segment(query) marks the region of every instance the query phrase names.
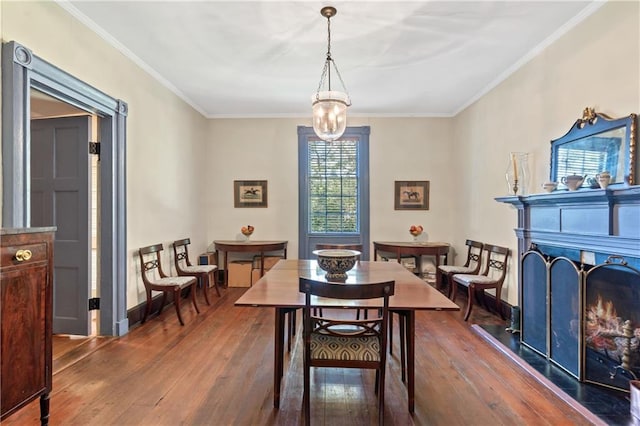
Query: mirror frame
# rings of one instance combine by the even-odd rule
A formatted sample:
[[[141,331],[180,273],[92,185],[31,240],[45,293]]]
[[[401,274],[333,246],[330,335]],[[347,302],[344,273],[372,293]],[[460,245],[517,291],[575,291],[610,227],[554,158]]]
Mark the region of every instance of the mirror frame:
[[[588,107],[584,109],[582,118],[579,118],[565,135],[551,141],[550,180],[559,183],[562,176],[558,176],[558,157],[560,148],[568,144],[586,139],[602,133],[620,128],[625,128],[623,145],[620,150],[622,155],[618,158],[617,169],[623,171],[623,176],[619,176],[608,186],[612,187],[630,185],[634,185],[636,179],[637,161],[635,157],[636,145],[636,127],[637,117],[635,113],[623,118],[613,119],[604,114],[595,112],[593,108]],[[586,179],[581,187],[589,187]],[[607,150],[604,144],[602,151]],[[587,176],[591,179],[596,176]],[[581,175],[585,176],[583,170]]]

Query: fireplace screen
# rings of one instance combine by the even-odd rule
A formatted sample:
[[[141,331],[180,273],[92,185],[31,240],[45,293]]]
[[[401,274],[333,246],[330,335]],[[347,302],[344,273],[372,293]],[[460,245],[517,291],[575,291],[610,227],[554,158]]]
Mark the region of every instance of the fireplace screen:
[[[579,331],[580,327],[580,309],[579,305],[580,295],[581,272],[569,258],[559,257],[553,260],[550,267],[550,332],[550,358],[556,363],[562,367],[575,377],[579,379],[580,349]]]
[[[620,263],[611,263],[608,259],[607,263],[596,266],[587,273],[585,283],[584,326],[584,380],[629,392],[629,380],[640,378],[640,271],[627,265],[624,261]]]

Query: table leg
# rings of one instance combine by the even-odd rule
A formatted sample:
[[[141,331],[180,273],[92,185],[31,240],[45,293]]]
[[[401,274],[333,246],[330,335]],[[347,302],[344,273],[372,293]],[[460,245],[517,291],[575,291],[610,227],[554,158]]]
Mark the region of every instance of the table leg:
[[[406,345],[406,319],[407,317],[405,311],[399,315],[400,348],[401,368],[401,378],[403,383],[406,383],[406,349],[405,351]]]
[[[414,414],[415,398],[414,394],[415,380],[415,310],[408,310],[406,313],[407,322],[406,326],[407,336],[407,359],[408,381],[408,409],[410,413]]]
[[[393,356],[393,311],[389,311],[389,321],[388,325],[389,333],[389,343],[388,341],[389,349],[389,354]]]
[[[229,273],[228,268],[228,254],[229,253],[225,252],[223,265],[224,275],[224,280],[223,284],[224,288],[228,288],[228,277]],[[217,251],[217,257],[218,263],[220,260],[220,251]]]
[[[284,330],[286,309],[282,308],[275,308],[275,329],[274,336],[275,336],[274,347],[274,407],[279,409],[280,396],[280,392],[283,373],[284,343]]]

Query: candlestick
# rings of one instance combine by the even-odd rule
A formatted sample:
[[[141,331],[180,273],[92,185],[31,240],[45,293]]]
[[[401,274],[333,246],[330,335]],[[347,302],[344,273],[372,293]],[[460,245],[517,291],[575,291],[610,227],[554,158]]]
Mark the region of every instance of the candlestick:
[[[508,164],[505,176],[507,180],[508,190],[508,194],[519,195],[526,195],[528,175],[527,164],[527,153],[519,152],[510,152],[509,157]]]

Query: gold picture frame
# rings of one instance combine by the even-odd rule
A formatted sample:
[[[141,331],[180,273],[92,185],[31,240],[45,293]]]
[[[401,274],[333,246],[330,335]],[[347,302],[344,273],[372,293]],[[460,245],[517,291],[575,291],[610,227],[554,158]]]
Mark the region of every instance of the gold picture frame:
[[[267,181],[265,180],[234,180],[234,208],[265,208],[268,206],[267,199],[268,201]]]
[[[429,181],[395,181],[395,210],[429,210]]]

